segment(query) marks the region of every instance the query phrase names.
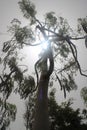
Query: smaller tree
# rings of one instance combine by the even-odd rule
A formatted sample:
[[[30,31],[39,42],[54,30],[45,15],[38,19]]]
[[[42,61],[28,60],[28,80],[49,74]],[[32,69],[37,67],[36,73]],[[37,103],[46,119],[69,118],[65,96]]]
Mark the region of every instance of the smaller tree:
[[[84,112],[83,114],[83,110],[81,114],[80,112],[80,109],[79,108],[75,110],[70,106],[73,104],[73,100],[71,99],[67,100],[69,101],[63,102],[62,101],[61,105],[58,105],[55,99],[55,89],[53,89],[49,94],[48,106],[49,116],[50,126],[50,130],[73,130],[73,129],[75,130],[80,129],[82,130],[84,127],[84,130],[86,130],[87,129],[87,125],[86,124],[82,124],[83,120],[85,117]],[[34,110],[35,98],[37,98],[33,95],[32,94],[29,98],[29,99],[26,103],[26,112],[24,113],[24,117],[26,130],[30,130],[28,129],[32,130],[32,126],[34,118]]]

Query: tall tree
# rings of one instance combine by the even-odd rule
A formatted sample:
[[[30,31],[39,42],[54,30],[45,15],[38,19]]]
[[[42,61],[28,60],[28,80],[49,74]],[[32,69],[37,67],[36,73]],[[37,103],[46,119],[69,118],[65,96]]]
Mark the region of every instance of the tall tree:
[[[76,40],[85,39],[85,44],[87,47],[87,17],[83,19],[79,19],[79,30],[80,31],[83,29],[84,32],[82,33],[81,37],[77,37],[77,35],[75,35],[67,22],[67,20],[61,17],[57,18],[54,12],[47,12],[45,16],[43,22],[42,22],[37,18],[35,6],[30,0],[21,0],[19,3],[20,8],[23,13],[23,16],[29,20],[29,22],[28,26],[22,26],[20,21],[18,19],[14,19],[11,23],[12,25],[9,30],[11,32],[12,36],[11,40],[8,41],[3,44],[4,59],[1,59],[1,64],[4,64],[4,69],[0,77],[0,92],[4,95],[4,99],[5,103],[6,101],[15,88],[15,92],[19,92],[19,93],[22,98],[26,98],[30,95],[29,94],[34,92],[37,91],[37,96],[35,110],[34,122],[33,126],[33,130],[49,130],[48,108],[48,88],[50,81],[54,80],[58,80],[59,83],[61,88],[64,92],[64,96],[66,97],[66,91],[70,92],[72,89],[76,89],[77,85],[75,83],[74,79],[74,75],[78,69],[80,73],[83,76],[87,77],[87,75],[83,73],[82,72],[79,62],[77,58],[77,49],[75,45],[72,41]],[[23,69],[21,69],[21,65],[18,64],[19,57],[18,56],[18,51],[24,47],[25,45],[30,46],[42,46],[42,48],[45,44],[46,48],[41,50],[40,56],[39,60],[35,63],[35,71],[37,78],[37,82],[35,86],[35,81],[33,77],[28,75],[29,76],[25,76],[24,73],[27,69],[25,65],[22,66]],[[18,87],[16,89],[15,86],[15,82],[16,83]],[[57,63],[54,65],[55,61]]]

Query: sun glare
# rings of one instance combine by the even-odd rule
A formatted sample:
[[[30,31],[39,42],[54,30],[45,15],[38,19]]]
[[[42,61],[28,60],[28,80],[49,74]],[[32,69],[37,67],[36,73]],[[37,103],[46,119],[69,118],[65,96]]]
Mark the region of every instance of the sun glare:
[[[48,46],[48,41],[45,41],[41,44],[41,48],[46,50]]]
[[[46,50],[48,46],[48,41],[45,41],[42,37],[42,40],[40,37],[40,40],[38,40],[33,44],[36,46],[28,46],[24,47],[23,51],[23,55],[24,54],[26,59],[30,59],[31,63],[33,62],[34,63],[38,60],[41,53],[42,52]],[[39,45],[36,45],[34,44],[38,44]],[[39,44],[37,43],[41,43]]]

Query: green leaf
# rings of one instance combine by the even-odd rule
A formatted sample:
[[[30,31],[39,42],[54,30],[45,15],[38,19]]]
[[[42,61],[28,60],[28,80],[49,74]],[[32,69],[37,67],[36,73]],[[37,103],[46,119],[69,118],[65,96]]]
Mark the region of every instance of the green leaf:
[[[35,6],[30,0],[21,0],[20,2],[19,0],[19,5],[21,10],[23,13],[25,18],[29,19],[30,17],[31,20],[35,18],[36,13]]]
[[[54,27],[57,23],[57,18],[55,17],[55,13],[53,12],[48,12],[50,13],[46,13],[45,19],[48,26],[49,27]]]

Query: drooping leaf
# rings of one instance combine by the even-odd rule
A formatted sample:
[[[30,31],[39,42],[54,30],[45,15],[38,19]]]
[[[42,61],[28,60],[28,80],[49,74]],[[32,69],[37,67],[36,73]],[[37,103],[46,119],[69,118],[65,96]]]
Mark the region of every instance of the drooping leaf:
[[[35,23],[35,17],[36,13],[35,6],[30,0],[21,0],[23,1],[19,1],[19,4],[20,8],[23,13],[25,18],[29,19],[30,17],[31,23],[33,23],[31,22]]]
[[[4,100],[0,100],[0,108],[3,108],[1,109],[0,110],[0,130],[6,129],[6,127],[8,127],[10,125],[11,121],[15,121],[16,117],[17,110],[16,105],[10,103],[4,102],[2,101]],[[2,107],[1,105],[2,103]]]
[[[25,98],[25,99],[29,96],[30,92],[31,94],[35,88],[35,82],[33,77],[31,76],[27,76],[29,77],[25,77],[23,81],[21,83],[19,87],[19,90],[18,91],[21,97],[21,98]]]
[[[46,14],[45,19],[48,26],[49,27],[54,27],[57,23],[57,18],[55,17],[55,13],[54,12],[50,12]]]

